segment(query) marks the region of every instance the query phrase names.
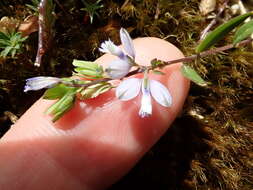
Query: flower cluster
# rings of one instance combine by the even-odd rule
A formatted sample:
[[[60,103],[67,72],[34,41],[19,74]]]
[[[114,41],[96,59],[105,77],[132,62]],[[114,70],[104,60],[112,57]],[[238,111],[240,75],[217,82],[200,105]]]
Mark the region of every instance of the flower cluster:
[[[135,51],[131,37],[125,29],[121,28],[120,31],[120,39],[126,53],[123,52],[121,48],[117,46],[110,40],[103,42],[100,47],[99,50],[104,53],[109,53],[118,57],[120,59],[115,60],[111,62],[106,70],[107,73],[110,78],[114,79],[118,79],[122,78],[128,74],[135,61]]]
[[[148,77],[149,67],[142,67],[135,62],[136,52],[134,48],[133,42],[129,34],[125,29],[121,28],[120,31],[120,37],[124,50],[117,46],[110,40],[103,42],[99,50],[104,53],[109,53],[118,57],[119,58],[111,62],[105,70],[99,65],[93,62],[77,60],[73,60],[73,64],[77,75],[85,79],[85,81],[62,78],[41,76],[31,78],[26,80],[25,92],[32,90],[39,90],[43,88],[51,88],[46,91],[44,98],[49,99],[60,99],[55,104],[50,107],[47,113],[51,113],[55,114],[54,120],[56,120],[72,107],[75,99],[75,94],[78,93],[81,95],[81,99],[93,98],[106,91],[112,88],[111,84],[107,82],[109,75],[110,80],[117,79],[121,79],[125,77],[133,66],[144,69],[144,75],[143,79],[135,78],[130,78],[122,81],[116,89],[116,97],[123,101],[127,101],[133,99],[141,92],[142,96],[141,100],[141,104],[139,112],[139,116],[142,118],[150,116],[152,113],[152,97],[161,105],[165,107],[170,107],[172,103],[172,98],[167,88],[158,81],[149,79]],[[62,108],[64,104],[66,109]],[[102,75],[106,73],[107,76]]]
[[[143,79],[132,78],[124,80],[116,89],[116,97],[123,101],[127,101],[134,98],[138,95],[140,91],[142,92],[141,107],[139,111],[139,116],[143,118],[152,115],[152,109],[151,96],[161,105],[165,107],[170,107],[172,103],[172,98],[169,92],[165,86],[159,82],[154,80],[148,80],[148,70],[146,69]],[[104,53],[109,53],[118,57],[119,59],[111,62],[107,70],[108,75],[113,79],[117,79],[122,78],[127,75],[129,71],[133,65],[137,65],[135,62],[135,57],[136,55],[132,39],[128,33],[125,29],[121,28],[120,33],[120,38],[123,46],[127,54],[126,54],[117,46],[110,40],[104,42],[99,50]]]

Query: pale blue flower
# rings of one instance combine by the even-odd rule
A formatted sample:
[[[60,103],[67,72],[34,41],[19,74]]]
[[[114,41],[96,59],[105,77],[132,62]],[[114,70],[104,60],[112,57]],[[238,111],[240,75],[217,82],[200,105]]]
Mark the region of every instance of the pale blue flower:
[[[106,70],[107,73],[110,78],[114,79],[118,79],[122,78],[128,74],[130,70],[133,65],[135,57],[135,51],[131,37],[125,29],[121,28],[120,31],[120,36],[121,42],[124,48],[126,53],[125,53],[117,46],[113,43],[110,39],[102,43],[100,48],[98,49],[102,52],[105,53],[109,53],[118,57],[120,59],[111,62]]]
[[[118,79],[122,78],[128,74],[131,67],[131,65],[126,62],[126,61],[122,59],[119,59],[115,60],[109,63],[108,68],[105,69],[105,70],[110,78],[114,79]]]
[[[159,82],[155,80],[150,80],[146,77],[143,79],[132,78],[124,80],[116,89],[116,97],[123,101],[127,101],[136,97],[140,92],[141,90],[142,94],[141,103],[141,107],[139,111],[139,116],[143,118],[143,117],[147,117],[151,115],[152,113],[152,109],[151,96],[161,105],[165,107],[170,107],[172,103],[172,98],[168,90],[164,85]]]
[[[109,39],[109,40],[102,43],[100,49],[99,47],[99,51],[103,52],[104,53],[109,53],[113,55],[117,56],[122,59],[123,59],[125,55],[124,52]]]
[[[62,81],[61,80],[60,78],[52,77],[38,76],[40,77],[35,77],[27,79],[26,80],[26,84],[24,88],[24,92],[26,92],[32,90],[39,90],[45,88],[49,88],[53,87]]]

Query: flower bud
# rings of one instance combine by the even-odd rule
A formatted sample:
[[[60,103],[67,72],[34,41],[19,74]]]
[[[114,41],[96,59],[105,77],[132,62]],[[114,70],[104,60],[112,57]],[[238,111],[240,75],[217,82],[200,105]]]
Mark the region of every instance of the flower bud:
[[[113,55],[117,56],[121,59],[123,59],[125,55],[121,49],[122,48],[120,48],[114,44],[111,40],[107,40],[109,41],[106,41],[102,43],[100,49],[99,47],[99,51],[103,52],[104,53],[109,53]]]
[[[131,67],[131,65],[125,60],[117,59],[119,60],[112,61],[109,65],[109,66],[106,70],[107,73],[110,78],[114,79],[118,79],[122,78],[128,74]]]
[[[58,83],[62,81],[60,80],[62,79],[54,77],[50,77],[38,76],[40,77],[36,77],[30,78],[26,80],[26,84],[24,89],[24,93],[25,92],[32,90],[39,90],[45,88],[51,88],[58,84]]]

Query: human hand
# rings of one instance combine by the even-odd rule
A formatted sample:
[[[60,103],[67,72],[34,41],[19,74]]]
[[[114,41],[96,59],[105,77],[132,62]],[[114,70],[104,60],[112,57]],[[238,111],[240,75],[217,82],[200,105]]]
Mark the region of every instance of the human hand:
[[[0,190],[30,189],[37,190],[41,189],[84,190],[104,189],[114,183],[129,171],[137,162],[165,132],[173,121],[181,109],[188,92],[189,86],[189,81],[182,76],[180,70],[180,64],[174,64],[164,68],[165,75],[151,75],[150,78],[154,78],[167,86],[172,96],[173,105],[169,108],[162,107],[153,100],[153,113],[151,117],[147,118],[139,118],[138,111],[140,107],[140,98],[139,96],[133,100],[123,102],[115,98],[114,89],[93,99],[77,102],[72,110],[68,112],[65,116],[55,123],[51,122],[49,116],[43,114],[47,107],[52,104],[52,101],[40,99],[34,104],[4,136],[0,141]],[[174,46],[163,40],[155,38],[140,38],[133,41],[137,53],[136,62],[143,64],[149,64],[152,59],[157,58],[166,61],[183,57],[183,54]],[[104,55],[96,61],[99,63],[107,63],[115,57],[108,55]]]

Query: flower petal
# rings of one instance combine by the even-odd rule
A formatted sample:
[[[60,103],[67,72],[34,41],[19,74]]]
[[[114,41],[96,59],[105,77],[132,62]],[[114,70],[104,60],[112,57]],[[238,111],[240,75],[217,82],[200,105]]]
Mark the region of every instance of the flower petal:
[[[61,81],[61,79],[54,77],[50,77],[38,76],[40,77],[36,77],[30,78],[26,80],[26,84],[24,90],[24,92],[26,92],[30,90],[39,90],[43,88],[50,88],[57,84]]]
[[[139,94],[141,87],[141,79],[134,78],[130,78],[123,81],[116,89],[116,97],[121,100],[123,101],[127,101],[134,98]]]
[[[134,60],[135,58],[135,53],[136,55],[134,47],[133,42],[128,32],[123,28],[121,28],[120,31],[120,38],[125,50],[129,56],[130,55]]]
[[[118,79],[122,78],[127,75],[131,67],[131,66],[126,60],[118,59],[116,60],[115,60],[110,63],[109,64],[108,68],[105,69],[107,70],[105,70],[110,78],[114,79]]]
[[[121,49],[117,46],[109,39],[109,40],[102,43],[100,49],[99,47],[99,51],[103,52],[104,53],[109,53],[113,55],[117,56],[122,59],[123,59],[125,55]]]
[[[148,117],[152,114],[152,107],[150,91],[149,81],[147,78],[146,83],[145,85],[144,82],[145,84],[144,80],[146,79],[143,79],[142,86],[142,92],[141,107],[139,111],[139,115],[141,118]]]
[[[172,98],[168,90],[164,85],[159,82],[155,80],[150,80],[150,89],[152,97],[161,105],[165,107],[170,107],[172,104]]]

